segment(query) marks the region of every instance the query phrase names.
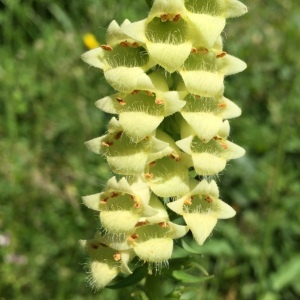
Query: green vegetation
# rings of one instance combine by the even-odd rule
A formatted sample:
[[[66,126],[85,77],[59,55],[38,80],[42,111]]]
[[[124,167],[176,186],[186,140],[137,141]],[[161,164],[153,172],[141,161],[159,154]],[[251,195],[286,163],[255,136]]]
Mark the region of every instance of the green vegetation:
[[[86,150],[83,142],[104,134],[110,116],[104,114],[93,105],[96,100],[113,92],[97,69],[89,68],[79,57],[86,50],[81,37],[88,32],[94,33],[99,41],[104,42],[105,29],[113,18],[120,22],[127,18],[134,22],[146,16],[147,6],[145,1],[90,0],[74,1],[52,0],[1,0],[0,5],[0,96],[0,193],[0,300],[45,299],[142,299],[129,296],[136,289],[132,288],[117,290],[107,289],[95,295],[86,284],[83,266],[87,256],[79,250],[78,239],[91,237],[99,223],[96,215],[81,204],[81,196],[100,192],[111,174],[105,161],[100,157]],[[236,209],[237,215],[234,219],[219,223],[213,235],[201,249],[197,259],[214,278],[199,284],[187,283],[195,292],[191,299],[260,299],[265,300],[300,299],[299,217],[300,213],[300,186],[299,182],[300,142],[299,136],[300,120],[300,63],[299,56],[300,6],[296,0],[275,0],[266,2],[259,0],[243,0],[250,12],[239,19],[230,19],[224,33],[225,50],[247,62],[249,68],[239,75],[226,78],[225,96],[234,101],[243,109],[243,116],[231,122],[233,141],[247,150],[246,156],[230,163],[218,182],[222,198]],[[160,276],[152,278],[160,283]],[[178,291],[183,283],[177,282]]]

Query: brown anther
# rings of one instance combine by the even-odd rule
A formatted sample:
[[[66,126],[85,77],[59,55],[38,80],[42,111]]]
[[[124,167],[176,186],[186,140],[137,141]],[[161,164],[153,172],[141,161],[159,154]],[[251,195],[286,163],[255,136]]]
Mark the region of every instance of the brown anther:
[[[103,44],[103,45],[100,46],[103,50],[108,51],[112,51],[113,49],[111,46]]]
[[[228,145],[226,143],[222,142],[220,142],[220,144],[224,149],[228,149]]]
[[[136,201],[135,199],[136,197],[132,195],[129,195],[131,200]]]
[[[123,47],[128,47],[129,45],[130,44],[126,41],[128,40],[120,42],[120,45]]]
[[[181,159],[181,157],[176,154],[171,153],[169,156],[169,157],[177,162],[179,162]]]
[[[173,18],[173,22],[177,22],[182,18],[181,15],[182,14],[176,14]]]
[[[120,97],[116,97],[116,99],[120,105],[124,106],[125,104],[126,106],[126,102],[124,101],[125,100]]]
[[[197,99],[201,98],[201,96],[199,95],[193,94],[193,97]]]
[[[174,154],[170,154],[169,156],[171,159],[175,159],[176,158]]]
[[[111,192],[113,193],[109,196],[112,198],[118,197],[119,195],[119,193],[115,192]]]
[[[196,53],[197,51],[198,50],[194,47],[191,48],[191,53]]]
[[[138,236],[135,232],[135,234],[130,235],[128,238],[129,241],[134,242],[137,238],[138,240]]]
[[[150,91],[146,91],[146,95],[149,96],[154,96],[155,94],[154,93]]]
[[[138,227],[146,225],[150,222],[147,221],[140,221],[142,222],[137,222],[135,226],[136,227]]]
[[[155,102],[157,105],[163,105],[164,103],[164,101],[160,99],[156,99]]]
[[[149,141],[150,137],[148,136],[147,136],[142,140],[146,142]]]
[[[138,201],[134,201],[134,208],[140,208],[141,206],[141,205]]]
[[[102,243],[99,244],[103,247],[108,247],[106,244]]]
[[[103,199],[100,201],[100,204],[106,204],[109,199],[109,197],[107,197]]]
[[[121,259],[121,254],[118,252],[117,252],[113,255],[113,259],[116,261],[120,261]]]
[[[192,205],[192,203],[193,197],[191,197],[187,198],[184,202],[184,204],[188,205]]]
[[[222,140],[222,138],[217,136],[214,136],[213,139],[216,140]]]
[[[169,226],[170,225],[166,222],[162,222],[158,223],[159,226],[163,228],[168,228]]]
[[[160,18],[162,22],[166,22],[169,18],[168,14],[163,14],[159,16],[161,17]]]
[[[139,47],[139,43],[135,42],[134,42],[130,44],[129,43],[130,47],[135,48]]]
[[[106,147],[109,147],[113,145],[113,142],[105,141],[104,140],[101,144]]]
[[[153,161],[149,163],[149,167],[152,167],[156,165],[156,161]]]
[[[209,195],[205,195],[204,200],[209,203],[211,203],[213,201],[210,197]]]
[[[121,131],[117,133],[114,137],[116,140],[120,139],[123,133],[123,131]]]
[[[201,47],[197,49],[197,53],[200,54],[207,54],[209,52],[207,48]]]
[[[223,102],[221,103],[219,103],[216,105],[220,108],[226,108],[227,106],[227,104]]]
[[[98,244],[91,244],[91,246],[90,244],[91,248],[96,250],[100,247],[99,246]]]
[[[220,58],[224,57],[227,53],[223,51],[223,52],[220,53],[216,55],[216,58]]]
[[[146,176],[145,177],[148,179],[152,179],[153,177],[153,173],[148,173],[144,175]]]
[[[134,95],[140,92],[140,90],[135,90],[131,92],[131,95]]]

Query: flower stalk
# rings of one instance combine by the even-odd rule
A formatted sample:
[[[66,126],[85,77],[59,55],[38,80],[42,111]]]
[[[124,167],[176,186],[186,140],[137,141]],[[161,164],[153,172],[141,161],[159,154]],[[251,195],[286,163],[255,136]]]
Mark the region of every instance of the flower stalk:
[[[190,231],[197,243],[201,246],[212,232],[218,220],[234,217],[236,211],[220,199],[215,177],[226,168],[227,161],[244,156],[244,149],[228,140],[230,129],[228,119],[238,117],[242,112],[236,104],[224,96],[224,77],[244,70],[247,66],[243,61],[226,53],[223,49],[222,34],[227,18],[240,16],[247,12],[246,6],[237,0],[154,0],[147,18],[133,23],[126,19],[120,26],[113,20],[107,30],[106,42],[82,55],[82,59],[90,65],[102,70],[108,83],[115,89],[116,93],[98,100],[95,105],[103,111],[114,115],[108,125],[108,133],[86,142],[87,149],[106,157],[108,165],[116,175],[108,181],[104,190],[96,194],[83,197],[83,203],[89,208],[99,212],[102,231],[97,233],[93,239],[81,241],[82,247],[86,249],[92,259],[89,265],[91,283],[98,289],[105,287],[120,273],[131,274],[136,265],[130,263],[136,259],[148,264],[149,273],[167,265],[172,256],[175,240],[183,237]],[[175,223],[170,219],[171,211],[182,221]]]

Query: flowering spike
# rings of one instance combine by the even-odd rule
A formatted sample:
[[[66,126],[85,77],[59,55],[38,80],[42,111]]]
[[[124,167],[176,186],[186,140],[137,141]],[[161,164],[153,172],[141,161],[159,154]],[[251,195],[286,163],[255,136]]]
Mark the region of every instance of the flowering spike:
[[[94,239],[81,241],[82,246],[91,256],[89,281],[98,289],[104,287],[120,273],[131,274],[129,263],[136,256],[147,264],[149,274],[167,264],[172,255],[174,240],[182,237],[190,230],[196,242],[201,246],[211,234],[219,219],[232,218],[236,212],[219,198],[218,185],[209,176],[216,175],[225,169],[228,161],[244,156],[245,150],[228,140],[230,128],[228,119],[240,116],[241,110],[235,103],[224,96],[224,77],[243,71],[247,64],[224,51],[221,34],[228,18],[240,16],[247,12],[247,7],[237,0],[154,0],[148,16],[143,20],[131,23],[128,19],[120,25],[114,20],[108,26],[105,43],[85,42],[87,46],[91,44],[98,47],[83,54],[82,59],[90,65],[102,70],[107,81],[116,92],[97,101],[96,106],[104,112],[115,115],[109,122],[106,133],[85,143],[88,149],[105,157],[112,172],[119,176],[110,178],[102,192],[83,197],[83,205],[98,212],[103,233],[96,233]],[[166,205],[187,224],[179,225],[172,222],[176,217],[167,210]]]

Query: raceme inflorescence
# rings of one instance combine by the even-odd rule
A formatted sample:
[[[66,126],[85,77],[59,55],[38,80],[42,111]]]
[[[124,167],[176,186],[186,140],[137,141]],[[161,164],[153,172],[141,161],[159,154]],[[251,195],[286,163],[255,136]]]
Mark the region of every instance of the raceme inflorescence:
[[[106,43],[81,55],[83,60],[90,65],[101,69],[107,82],[116,90],[115,94],[102,98],[96,102],[96,106],[103,111],[114,115],[108,125],[107,133],[85,143],[88,149],[105,157],[110,168],[116,175],[109,179],[104,190],[99,193],[83,197],[84,205],[100,214],[101,230],[96,233],[93,239],[80,241],[91,257],[88,267],[92,285],[97,289],[105,287],[120,273],[130,274],[137,264],[129,264],[135,259],[148,264],[148,272],[166,265],[172,256],[174,240],[183,237],[190,231],[195,241],[201,246],[209,236],[218,220],[234,217],[235,211],[219,198],[219,191],[215,180],[218,174],[224,170],[228,161],[245,155],[244,149],[228,140],[230,129],[228,119],[241,115],[241,109],[224,95],[224,77],[243,71],[246,67],[245,62],[224,52],[221,34],[227,18],[238,17],[247,12],[247,6],[236,0],[155,0],[146,19],[132,23],[126,19],[120,26],[113,20],[107,30]],[[177,218],[183,222],[172,222]]]

